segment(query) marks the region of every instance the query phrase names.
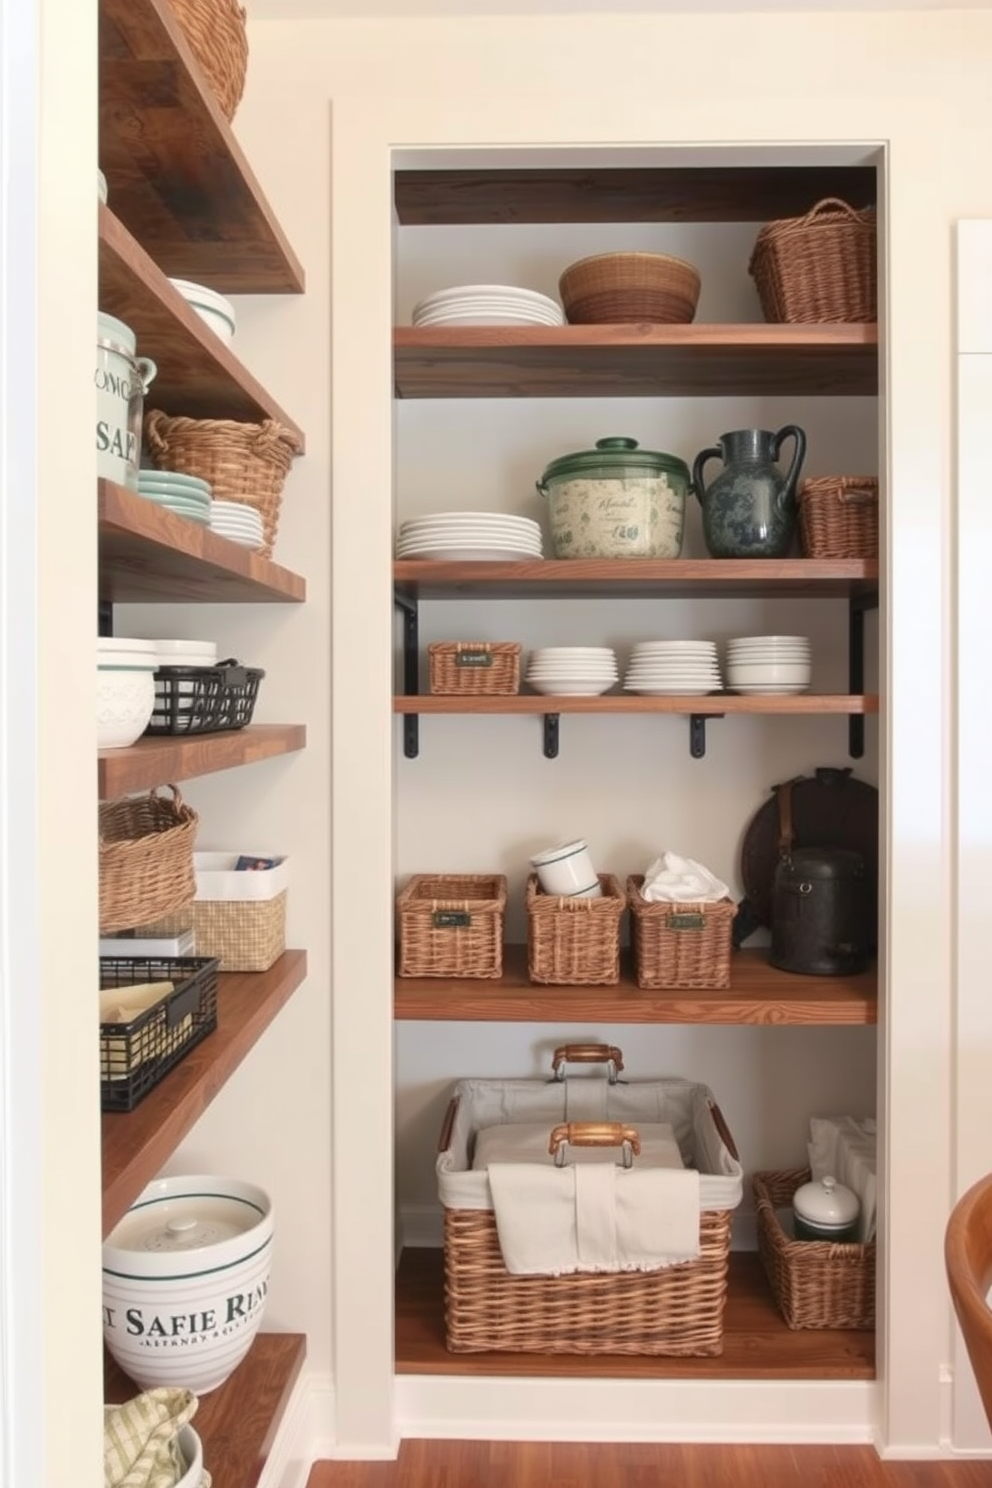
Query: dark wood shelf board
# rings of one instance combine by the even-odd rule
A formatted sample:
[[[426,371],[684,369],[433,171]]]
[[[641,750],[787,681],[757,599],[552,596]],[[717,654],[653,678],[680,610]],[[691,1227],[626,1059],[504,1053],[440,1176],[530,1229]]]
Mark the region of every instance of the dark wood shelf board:
[[[762,1380],[870,1380],[875,1378],[875,1331],[788,1329],[777,1309],[756,1253],[731,1252],[728,1298],[724,1318],[724,1352],[716,1358],[677,1358],[605,1355],[580,1356],[492,1352],[477,1354],[449,1353],[445,1345],[442,1250],[403,1250],[396,1279],[396,1370],[398,1374],[519,1377],[714,1380],[723,1379]]]
[[[102,479],[98,481],[99,585],[101,599],[113,603],[169,602],[228,603],[304,602],[307,586],[303,577],[237,544],[114,483]]]
[[[102,1116],[103,1233],[105,1237],[147,1185],[152,1180],[304,980],[307,966],[305,950],[287,950],[267,972],[222,974],[219,979],[217,1027],[182,1060],[131,1112],[105,1112]]]
[[[398,714],[436,715],[501,714],[524,715],[566,714],[660,714],[716,716],[733,715],[785,715],[798,716],[874,714],[878,712],[878,695],[819,694],[746,696],[730,694],[712,694],[700,697],[682,696],[649,697],[631,694],[590,696],[519,695],[466,697],[423,695],[393,697],[393,711]]]
[[[100,102],[99,162],[108,180],[110,202],[116,215],[144,244],[164,273],[206,284],[225,293],[250,294],[302,292],[304,272],[203,75],[166,0],[99,0]]]
[[[781,971],[769,965],[766,952],[747,948],[734,953],[731,965],[731,987],[724,989],[658,991],[638,988],[628,950],[621,955],[621,981],[615,986],[538,985],[528,979],[526,946],[505,946],[503,976],[495,980],[439,977],[395,977],[394,1016],[398,1021],[616,1023],[770,1025],[775,1026],[868,1025],[877,1022],[877,974],[874,969],[848,977],[808,977]]]
[[[244,1360],[220,1387],[199,1399],[196,1413],[191,1423],[202,1441],[205,1469],[211,1473],[213,1488],[256,1488],[306,1356],[306,1339],[301,1333],[259,1333]],[[104,1358],[104,1398],[107,1403],[119,1404],[140,1394],[140,1387],[132,1383],[106,1351]]]
[[[399,170],[394,176],[394,200],[401,226],[546,223],[760,222],[803,214],[824,197],[840,197],[857,207],[874,204],[877,192],[875,169],[871,166],[761,167],[577,168]]]
[[[243,729],[185,737],[169,736],[146,736],[128,748],[98,750],[98,782],[100,799],[104,800],[153,787],[162,783],[179,781],[246,765],[303,749],[306,744],[306,727],[298,724],[250,725]]]
[[[126,322],[136,334],[139,355],[152,357],[158,368],[145,399],[145,409],[160,408],[169,414],[249,421],[274,420],[294,434],[302,453],[305,443],[303,432],[240,361],[227,343],[223,342],[181,296],[155,262],[107,206],[99,206],[99,282],[100,308]]]
[[[876,325],[631,325],[618,326],[512,327],[397,327],[394,332],[394,376],[396,396],[403,398],[630,397],[665,396],[875,396],[878,386]]]
[[[811,598],[870,596],[878,592],[878,560],[819,560],[610,559],[568,560],[546,559],[527,562],[423,561],[401,560],[394,562],[394,583],[398,592],[412,598],[428,599],[583,598],[623,599],[693,597],[718,598],[768,597]]]

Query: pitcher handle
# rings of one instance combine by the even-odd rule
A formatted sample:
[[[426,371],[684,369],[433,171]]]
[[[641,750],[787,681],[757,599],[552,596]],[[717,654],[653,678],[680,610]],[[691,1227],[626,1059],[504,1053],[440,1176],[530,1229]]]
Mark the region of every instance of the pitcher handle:
[[[693,463],[692,474],[692,488],[698,500],[702,503],[705,489],[703,479],[704,467],[710,458],[722,458],[723,452],[720,447],[711,447],[700,452],[696,457]]]
[[[772,451],[773,459],[777,462],[780,456],[781,447],[786,438],[790,436],[794,439],[794,448],[792,460],[783,485],[778,497],[778,504],[781,510],[794,503],[798,478],[805,458],[807,443],[804,430],[795,424],[782,427],[773,437]]]

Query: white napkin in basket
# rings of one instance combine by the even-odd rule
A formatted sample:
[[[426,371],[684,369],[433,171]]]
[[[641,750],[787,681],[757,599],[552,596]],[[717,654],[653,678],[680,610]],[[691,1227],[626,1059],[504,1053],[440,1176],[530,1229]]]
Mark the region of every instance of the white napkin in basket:
[[[671,852],[666,852],[650,863],[645,873],[640,895],[644,900],[652,902],[693,903],[714,902],[730,896],[728,887],[701,864]]]

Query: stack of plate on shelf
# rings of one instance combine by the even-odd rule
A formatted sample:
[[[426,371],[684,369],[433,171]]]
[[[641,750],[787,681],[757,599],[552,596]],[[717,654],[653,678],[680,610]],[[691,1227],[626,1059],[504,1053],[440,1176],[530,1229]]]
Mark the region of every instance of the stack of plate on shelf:
[[[756,636],[732,639],[727,642],[727,685],[737,692],[749,695],[789,695],[802,693],[809,688],[811,677],[811,646],[808,638],[797,636]]]
[[[560,326],[565,324],[564,312],[558,302],[538,292],[512,286],[496,285],[469,285],[445,289],[428,296],[415,306],[412,313],[412,324],[416,327],[472,325],[487,326],[510,325],[531,325]]]
[[[216,665],[218,649],[217,643],[213,641],[196,640],[154,639],[146,644],[154,646],[158,667],[192,667],[211,668]]]
[[[639,642],[634,647],[624,681],[624,689],[644,696],[701,696],[722,689],[716,644],[708,641],[686,640]]]
[[[532,519],[493,512],[455,512],[423,515],[401,523],[396,552],[399,559],[458,561],[462,560],[523,561],[542,558],[542,542],[540,525]]]
[[[212,531],[232,541],[254,550],[260,550],[264,545],[264,532],[262,515],[257,509],[242,503],[226,501],[213,501],[210,513],[210,526]]]
[[[202,523],[207,523],[211,517],[211,486],[200,478],[180,473],[146,469],[140,469],[138,473],[138,494],[177,514]]]
[[[526,681],[536,692],[547,695],[593,696],[605,693],[620,679],[615,652],[611,648],[562,646],[537,648],[530,653]]]
[[[236,316],[232,302],[210,288],[179,278],[171,278],[172,285],[207,325],[225,342],[232,341],[236,328]]]

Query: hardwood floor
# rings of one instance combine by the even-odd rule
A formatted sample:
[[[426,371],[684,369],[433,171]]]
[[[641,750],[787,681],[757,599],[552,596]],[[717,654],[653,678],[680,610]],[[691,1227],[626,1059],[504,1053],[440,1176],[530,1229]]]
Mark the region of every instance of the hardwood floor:
[[[991,1488],[992,1461],[882,1463],[872,1448],[816,1446],[607,1445],[406,1440],[395,1463],[320,1462],[312,1468],[307,1488],[663,1488],[794,1488],[926,1488]]]

